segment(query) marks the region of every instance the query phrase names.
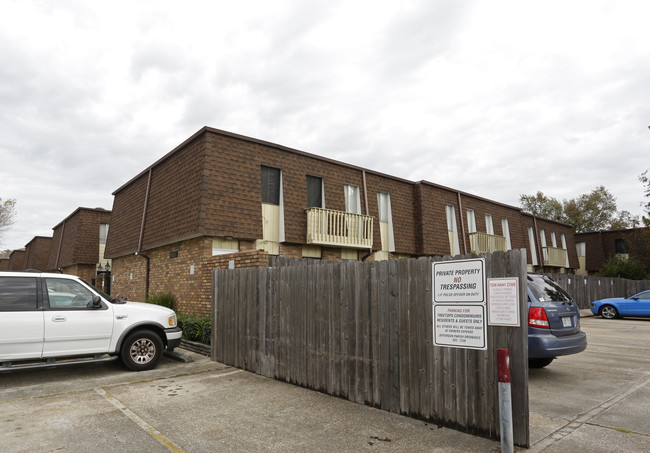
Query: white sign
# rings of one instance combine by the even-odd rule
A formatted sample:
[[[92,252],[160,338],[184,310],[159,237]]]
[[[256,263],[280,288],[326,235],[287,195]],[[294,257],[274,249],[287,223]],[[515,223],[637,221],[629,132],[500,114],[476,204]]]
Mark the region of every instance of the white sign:
[[[438,262],[433,263],[433,299],[434,303],[476,303],[485,304],[485,279],[484,275],[485,261],[482,257],[478,259]]]
[[[477,304],[469,305],[448,305],[434,304],[434,345],[439,346],[455,347],[462,348],[487,350],[485,316],[485,306]]]
[[[434,345],[439,346],[487,350],[487,325],[485,321],[485,262],[483,258],[476,259],[440,262],[433,263],[432,271],[433,293],[433,317]]]
[[[519,307],[519,283],[518,278],[493,278],[487,280],[488,286],[488,324],[499,326],[520,326]]]

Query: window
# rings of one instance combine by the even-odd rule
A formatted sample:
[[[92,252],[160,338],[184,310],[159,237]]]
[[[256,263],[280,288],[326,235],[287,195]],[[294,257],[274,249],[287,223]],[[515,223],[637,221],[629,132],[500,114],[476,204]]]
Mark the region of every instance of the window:
[[[356,214],[361,214],[360,195],[359,187],[355,185],[351,185],[345,184],[344,186],[345,206],[346,212]]]
[[[531,257],[531,261],[534,266],[538,266],[538,261],[536,249],[535,234],[532,226],[528,226],[530,227],[527,227],[529,239],[530,251]]]
[[[494,229],[492,216],[490,214],[486,214],[485,217],[486,229],[486,233],[490,235],[494,235]]]
[[[507,218],[502,218],[501,220],[503,236],[505,237],[506,241],[506,250],[511,250],[512,248],[510,235],[509,226],[509,222]]]
[[[615,239],[615,250],[616,254],[628,254],[629,252],[629,246],[627,240],[623,239]]]
[[[445,209],[446,211],[446,215],[448,231],[451,255],[454,256],[460,254],[457,225],[456,220],[455,207],[452,205],[446,205]]]
[[[265,250],[274,255],[279,254],[279,244],[285,240],[283,199],[282,188],[282,173],[280,169],[265,166],[261,166],[262,214],[262,239],[256,239],[256,249]]]
[[[45,279],[50,306],[53,309],[79,309],[92,308],[93,300],[93,293],[76,281],[66,279],[48,278]]]
[[[325,208],[324,199],[324,193],[323,182],[322,178],[307,175],[306,179],[307,187],[307,207],[310,208],[314,207],[321,208]]]
[[[580,243],[576,243],[576,249],[578,257],[582,257],[586,256],[586,243],[584,242],[578,242]]]
[[[108,231],[109,227],[109,224],[103,223],[102,223],[98,226],[100,227],[99,244],[106,244]]]
[[[388,222],[390,214],[391,209],[390,202],[390,194],[383,192],[378,192],[378,199],[379,221],[382,222]]]
[[[468,231],[469,233],[473,233],[477,231],[476,223],[475,214],[474,210],[470,209],[466,210],[467,217]]]
[[[555,248],[557,248],[557,243],[556,236],[555,232],[551,232],[551,238],[552,246]]]
[[[378,192],[378,207],[379,213],[380,231],[382,243],[382,251],[394,252],[395,250],[393,227],[391,207],[390,194],[386,192]]]
[[[547,246],[546,240],[545,231],[544,229],[540,229],[540,233],[539,231],[540,237],[540,241],[541,247],[546,248]]]
[[[4,277],[0,277],[0,311],[14,311],[37,310],[37,282],[36,278]]]
[[[261,166],[262,199],[262,203],[276,205],[280,205],[280,192],[281,170],[276,168]]]

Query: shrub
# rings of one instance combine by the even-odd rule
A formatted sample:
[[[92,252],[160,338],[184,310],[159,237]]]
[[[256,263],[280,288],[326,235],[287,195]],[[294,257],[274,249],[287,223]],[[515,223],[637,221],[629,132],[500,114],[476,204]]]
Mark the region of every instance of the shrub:
[[[194,341],[209,345],[211,337],[211,319],[208,317],[198,317],[194,315],[188,315],[179,314],[177,315],[178,325],[183,331],[183,337],[190,341]]]
[[[169,308],[173,310],[175,303],[175,297],[172,293],[164,292],[159,292],[161,293],[156,293],[149,296],[146,300],[147,303],[155,304]]]
[[[609,258],[604,266],[601,270],[598,275],[604,277],[619,277],[634,280],[644,280],[648,278],[648,273],[641,263],[633,258],[627,258],[616,255]]]

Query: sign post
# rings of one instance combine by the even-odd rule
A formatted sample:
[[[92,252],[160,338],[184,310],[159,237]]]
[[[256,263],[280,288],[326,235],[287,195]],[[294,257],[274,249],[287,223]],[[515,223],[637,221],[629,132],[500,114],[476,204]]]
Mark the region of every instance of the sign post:
[[[500,424],[501,453],[513,453],[513,429],[512,410],[510,369],[509,358],[509,349],[497,349],[498,386],[499,400]]]

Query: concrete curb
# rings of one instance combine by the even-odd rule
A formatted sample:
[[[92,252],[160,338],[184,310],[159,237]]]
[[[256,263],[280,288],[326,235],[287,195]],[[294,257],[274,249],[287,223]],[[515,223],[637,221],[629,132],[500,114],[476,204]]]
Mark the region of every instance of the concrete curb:
[[[180,351],[174,350],[170,351],[166,350],[164,352],[164,356],[171,359],[176,360],[183,363],[189,363],[194,362],[194,358],[189,354]]]

